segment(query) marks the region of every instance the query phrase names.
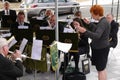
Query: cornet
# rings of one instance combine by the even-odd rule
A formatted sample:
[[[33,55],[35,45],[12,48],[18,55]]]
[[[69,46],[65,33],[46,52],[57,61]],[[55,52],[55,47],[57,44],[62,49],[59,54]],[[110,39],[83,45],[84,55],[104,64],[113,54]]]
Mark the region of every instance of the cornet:
[[[31,58],[23,54],[21,54],[21,57],[24,58]],[[9,51],[7,51],[11,54],[13,54],[15,52]]]

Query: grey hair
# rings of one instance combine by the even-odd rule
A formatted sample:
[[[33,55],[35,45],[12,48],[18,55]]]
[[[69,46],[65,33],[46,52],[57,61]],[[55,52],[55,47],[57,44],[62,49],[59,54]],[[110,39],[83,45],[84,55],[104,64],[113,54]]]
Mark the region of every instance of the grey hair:
[[[4,4],[10,4],[10,2],[9,1],[5,1]]]

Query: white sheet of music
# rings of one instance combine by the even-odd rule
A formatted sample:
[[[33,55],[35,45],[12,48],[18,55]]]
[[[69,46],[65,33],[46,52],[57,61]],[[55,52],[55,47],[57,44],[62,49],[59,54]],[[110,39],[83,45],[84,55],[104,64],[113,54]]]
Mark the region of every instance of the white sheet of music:
[[[27,39],[23,38],[23,39],[20,45],[19,49],[21,52],[22,54],[23,52],[23,51],[28,41]]]
[[[43,20],[44,17],[36,17],[37,20]]]
[[[52,30],[53,28],[49,26],[40,26],[40,30]]]
[[[31,57],[33,59],[37,60],[41,60],[41,56],[42,48],[43,41],[41,40],[33,40],[32,52]]]
[[[9,49],[14,45],[16,45],[14,44],[18,42],[16,40],[13,35],[8,41],[8,45]]]
[[[66,53],[69,53],[67,52],[71,49],[72,45],[71,43],[67,43],[57,42],[58,51],[59,50],[60,50]]]
[[[21,25],[17,27],[19,28],[17,29],[28,29],[28,26]]]
[[[6,33],[1,35],[3,38],[8,37],[12,36],[11,35],[11,33]]]
[[[75,33],[75,31],[71,28],[69,28],[65,27],[63,32],[66,33]]]

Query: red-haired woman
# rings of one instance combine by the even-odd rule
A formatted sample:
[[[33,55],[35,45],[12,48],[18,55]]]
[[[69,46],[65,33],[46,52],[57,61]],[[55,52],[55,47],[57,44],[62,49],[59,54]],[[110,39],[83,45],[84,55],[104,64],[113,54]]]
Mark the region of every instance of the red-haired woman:
[[[84,21],[90,25],[89,28],[90,26],[91,30],[88,30],[81,26],[75,26],[75,28],[77,28],[80,33],[84,33],[84,34],[92,39],[91,45],[92,53],[92,64],[95,65],[96,68],[98,72],[98,80],[107,80],[106,68],[107,61],[109,52],[109,40],[110,26],[105,17],[104,16],[104,10],[102,6],[98,5],[93,5],[90,9],[90,11],[92,18],[99,21],[97,24],[90,23],[90,21],[86,19]]]

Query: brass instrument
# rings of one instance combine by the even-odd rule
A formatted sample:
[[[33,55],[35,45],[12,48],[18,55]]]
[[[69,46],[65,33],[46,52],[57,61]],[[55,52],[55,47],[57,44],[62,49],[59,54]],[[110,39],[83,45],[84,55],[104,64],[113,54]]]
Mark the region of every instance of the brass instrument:
[[[21,54],[21,57],[24,58],[31,58],[23,54]],[[13,54],[15,52],[9,51],[7,51],[11,54]]]

